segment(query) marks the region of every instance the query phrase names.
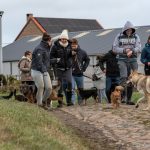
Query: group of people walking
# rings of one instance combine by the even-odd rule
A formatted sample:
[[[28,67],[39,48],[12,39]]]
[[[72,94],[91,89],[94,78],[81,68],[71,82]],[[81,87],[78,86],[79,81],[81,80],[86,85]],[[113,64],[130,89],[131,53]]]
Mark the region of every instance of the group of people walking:
[[[80,88],[84,88],[84,78],[83,74],[86,70],[89,65],[90,59],[85,50],[82,50],[79,45],[77,39],[69,39],[68,32],[67,30],[63,30],[61,34],[57,40],[52,44],[51,36],[46,33],[43,34],[42,39],[39,45],[34,49],[33,54],[29,51],[25,51],[25,56],[20,60],[18,66],[22,72],[21,76],[25,75],[28,79],[33,80],[37,88],[37,92],[36,97],[38,106],[43,106],[44,103],[50,95],[52,90],[52,84],[51,79],[49,73],[49,68],[52,67],[54,72],[55,77],[61,83],[61,87],[58,92],[58,96],[65,95],[66,99],[67,106],[75,105],[75,87]],[[126,81],[131,71],[137,71],[138,67],[137,58],[139,53],[141,53],[141,44],[139,36],[136,34],[136,30],[134,26],[128,21],[123,28],[121,33],[118,34],[115,39],[111,50],[102,56],[96,56],[97,63],[93,65],[93,69],[94,73],[98,78],[92,82],[97,87],[98,91],[99,103],[104,97],[107,102],[111,102],[110,98],[110,94],[114,87],[117,85],[127,86],[123,96],[124,101],[128,104],[135,104],[131,101],[132,91],[132,85],[125,85]],[[141,62],[146,65],[144,69],[146,75],[150,75],[150,36],[142,52],[141,57]],[[78,104],[81,104],[82,102],[81,96],[77,93]],[[62,101],[59,101],[58,107],[62,107]],[[22,82],[27,81],[26,78],[21,78]]]

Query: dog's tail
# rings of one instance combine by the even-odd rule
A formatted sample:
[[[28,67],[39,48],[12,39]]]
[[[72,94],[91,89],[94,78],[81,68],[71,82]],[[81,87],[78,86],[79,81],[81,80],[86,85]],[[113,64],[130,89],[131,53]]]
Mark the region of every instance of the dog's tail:
[[[146,86],[146,90],[149,94],[150,92],[150,77],[148,76],[147,75]]]
[[[10,91],[9,95],[5,96],[1,96],[0,98],[8,100],[13,96],[13,91]]]

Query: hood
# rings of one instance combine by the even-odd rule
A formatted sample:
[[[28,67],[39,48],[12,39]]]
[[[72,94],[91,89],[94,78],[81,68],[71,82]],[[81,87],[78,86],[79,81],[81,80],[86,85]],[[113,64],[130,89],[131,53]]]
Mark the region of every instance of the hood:
[[[129,21],[127,21],[124,26],[122,30],[122,33],[125,34],[125,31],[128,29],[132,29],[132,34],[135,33],[135,28],[131,22]]]

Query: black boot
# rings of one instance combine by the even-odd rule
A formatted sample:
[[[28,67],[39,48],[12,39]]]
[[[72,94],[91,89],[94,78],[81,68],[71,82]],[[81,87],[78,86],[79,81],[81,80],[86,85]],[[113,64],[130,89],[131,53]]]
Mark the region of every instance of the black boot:
[[[57,107],[60,108],[63,106],[63,102],[59,100],[58,99],[58,103]],[[63,100],[63,95],[62,94],[58,94],[58,97],[62,97]]]
[[[126,104],[131,105],[135,105],[135,103],[131,101],[132,93],[133,93],[133,89],[132,85],[128,85],[127,88],[127,99]]]
[[[68,91],[66,92],[67,96],[66,94],[67,99],[66,97],[67,105],[67,106],[71,106],[74,105],[71,100],[72,96],[72,91]]]

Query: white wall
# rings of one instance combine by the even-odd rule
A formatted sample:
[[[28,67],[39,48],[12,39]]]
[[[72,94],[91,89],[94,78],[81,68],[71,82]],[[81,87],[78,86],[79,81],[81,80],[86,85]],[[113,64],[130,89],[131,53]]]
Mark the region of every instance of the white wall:
[[[10,62],[6,62],[4,63],[3,64],[3,74],[8,75],[12,74],[11,73],[11,71],[10,67],[11,69]]]
[[[18,77],[19,75],[18,65],[18,61],[16,62],[12,62],[12,75],[14,75]]]

